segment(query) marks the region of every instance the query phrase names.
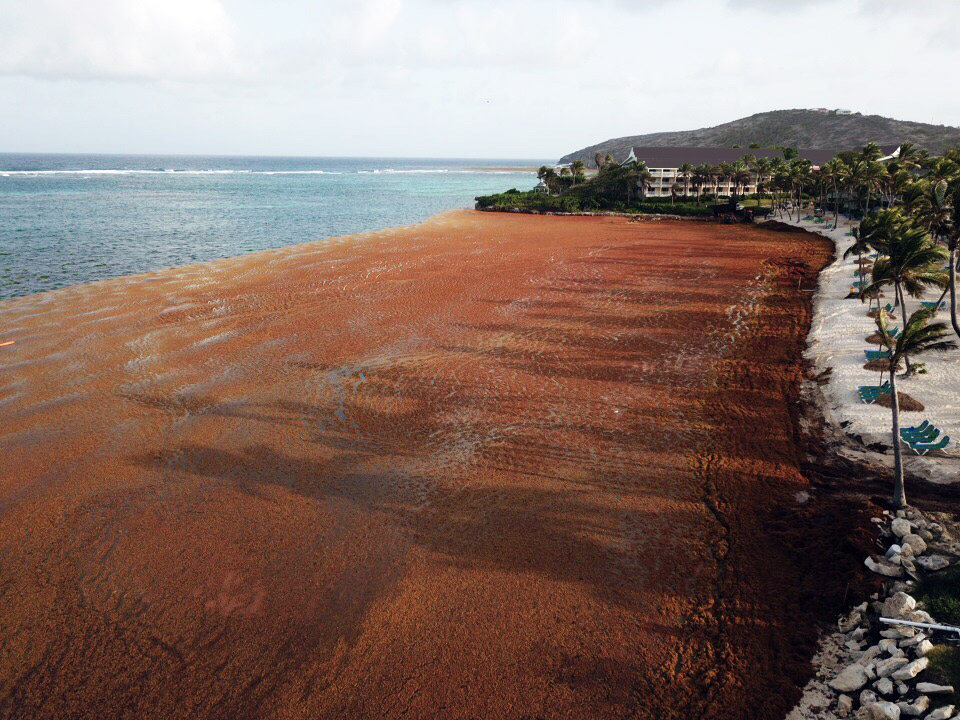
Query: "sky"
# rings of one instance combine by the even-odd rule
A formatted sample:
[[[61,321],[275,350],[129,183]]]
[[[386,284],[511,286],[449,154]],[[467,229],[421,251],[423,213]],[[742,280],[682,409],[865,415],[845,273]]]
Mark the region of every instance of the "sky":
[[[938,124],[960,125],[960,97],[953,73],[960,64],[960,1],[949,0],[451,0],[0,0],[0,152],[55,152],[513,158],[550,159],[615,136],[707,127],[766,110],[824,106]]]

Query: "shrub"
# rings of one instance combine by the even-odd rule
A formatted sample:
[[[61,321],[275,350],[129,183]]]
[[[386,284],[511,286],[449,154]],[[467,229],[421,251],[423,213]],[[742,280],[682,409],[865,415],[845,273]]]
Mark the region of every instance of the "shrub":
[[[941,622],[954,625],[960,625],[960,564],[956,564],[951,567],[939,573],[926,577],[918,588],[917,599],[925,603],[928,612]]]
[[[960,648],[946,645],[937,645],[928,655],[930,662],[926,677],[928,681],[946,685],[952,685],[956,691],[951,695],[938,695],[934,700],[933,707],[960,703],[960,680]]]

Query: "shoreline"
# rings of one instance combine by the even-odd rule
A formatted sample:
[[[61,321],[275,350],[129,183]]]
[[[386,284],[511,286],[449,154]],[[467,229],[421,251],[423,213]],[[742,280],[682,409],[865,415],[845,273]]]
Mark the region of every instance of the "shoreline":
[[[827,261],[825,240],[777,237],[756,228],[670,221],[632,224],[620,218],[555,218],[460,211],[406,228],[321,241],[14,299],[0,305],[3,319],[29,335],[0,373],[8,422],[1,446],[0,537],[19,548],[0,576],[0,628],[19,616],[28,624],[4,634],[12,665],[0,663],[0,683],[52,713],[94,708],[105,698],[177,717],[167,688],[174,685],[242,715],[254,702],[278,711],[308,705],[311,711],[391,716],[397,696],[415,715],[447,703],[473,715],[491,700],[546,716],[592,717],[619,712],[720,711],[719,717],[777,718],[809,667],[809,633],[843,589],[835,578],[846,559],[836,542],[856,520],[848,507],[809,491],[798,438],[800,381],[811,298],[799,290],[817,276],[811,256]],[[78,648],[91,659],[83,688],[70,687],[68,675],[21,675],[39,650],[68,664]],[[157,680],[134,697],[115,683],[145,670]],[[147,627],[179,655],[142,653]],[[221,662],[229,684],[213,686],[195,668]],[[104,645],[99,617],[112,621],[122,640]]]
[[[827,373],[824,413],[830,422],[846,439],[843,452],[885,468],[892,468],[889,410],[876,405],[865,405],[855,398],[856,386],[877,384],[878,374],[860,369],[864,360],[863,349],[869,347],[862,338],[876,330],[871,319],[865,317],[865,307],[856,299],[845,299],[856,259],[843,259],[842,254],[853,241],[845,235],[851,226],[848,221],[841,222],[836,231],[812,222],[778,219],[784,223],[828,239],[836,247],[836,259],[823,272],[814,300],[815,313],[806,354],[819,373]],[[923,361],[931,367],[929,374],[915,376],[905,381],[900,392],[908,392],[929,405],[925,410],[901,416],[901,423],[916,424],[928,417],[954,439],[960,436],[960,407],[952,401],[960,387],[960,379],[955,372],[956,358],[955,351],[942,357],[925,357]],[[953,441],[948,453],[925,456],[904,454],[905,470],[912,476],[936,483],[950,484],[960,482],[960,459]],[[919,307],[919,300],[911,298],[913,308]],[[902,321],[899,317],[893,324],[899,327]]]

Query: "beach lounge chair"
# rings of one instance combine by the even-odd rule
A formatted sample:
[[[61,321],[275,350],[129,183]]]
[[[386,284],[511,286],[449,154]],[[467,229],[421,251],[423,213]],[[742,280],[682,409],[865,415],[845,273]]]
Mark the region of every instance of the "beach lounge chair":
[[[877,386],[860,386],[858,389],[858,395],[861,401],[865,404],[873,404],[882,395],[890,393],[890,389],[889,382],[885,382],[883,385]]]
[[[947,304],[945,300],[939,303],[933,301],[931,302],[921,302],[922,307],[926,309],[939,311],[945,308]]]
[[[869,361],[880,359],[890,359],[890,350],[865,350],[866,359]]]
[[[908,440],[916,439],[922,437],[926,434],[933,438],[939,433],[938,429],[927,420],[924,420],[922,423],[916,426],[906,427],[900,429],[900,434],[903,439]],[[930,435],[931,431],[936,431],[936,434]]]
[[[901,428],[901,433],[908,432],[916,432],[921,431],[931,426],[931,423],[927,420],[923,420],[920,424],[916,426],[912,426],[905,428]]]
[[[883,309],[887,314],[892,316],[896,309],[891,304],[887,303]],[[868,316],[874,317],[879,314],[879,309],[875,309],[868,311]]]
[[[871,283],[868,281],[855,281],[851,284],[856,288],[860,288],[868,286]]]
[[[901,430],[901,438],[904,442],[911,443],[930,443],[935,441],[940,434],[940,430],[933,425],[929,425],[924,431],[913,433],[907,433]]]
[[[933,443],[929,443],[907,442],[908,446],[918,455],[924,455],[930,452],[940,450],[945,450],[951,442],[949,436],[944,436],[940,441]]]

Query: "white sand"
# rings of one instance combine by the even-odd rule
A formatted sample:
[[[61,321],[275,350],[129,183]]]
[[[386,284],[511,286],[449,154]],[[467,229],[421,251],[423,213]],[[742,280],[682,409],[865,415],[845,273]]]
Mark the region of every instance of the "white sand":
[[[843,252],[853,244],[853,238],[845,236],[851,226],[841,217],[838,228],[834,231],[832,215],[828,213],[827,222],[820,224],[809,221],[792,221],[785,216],[777,219],[820,234],[833,240],[837,250],[837,259],[822,272],[814,302],[814,314],[808,342],[807,357],[813,362],[817,372],[833,369],[824,393],[831,407],[826,409],[831,419],[840,424],[848,435],[859,435],[867,445],[878,441],[888,447],[887,454],[892,459],[891,415],[889,408],[861,403],[857,393],[858,386],[878,384],[880,373],[863,369],[866,359],[864,351],[882,349],[866,342],[865,338],[876,331],[875,321],[867,315],[867,305],[856,299],[846,299],[855,280],[856,258],[843,259]],[[920,458],[904,445],[905,468],[937,482],[960,482],[960,450],[957,442],[960,438],[960,349],[941,353],[932,353],[918,357],[913,361],[925,363],[927,372],[898,381],[898,390],[920,401],[925,407],[925,411],[901,413],[901,427],[916,425],[926,418],[952,439],[945,453]],[[908,313],[916,310],[922,301],[936,301],[942,290],[930,291],[922,298],[907,298]],[[949,299],[946,308],[938,312],[937,319],[949,323]],[[881,305],[892,304],[893,292],[885,290]],[[902,327],[902,316],[898,313],[893,324]]]

